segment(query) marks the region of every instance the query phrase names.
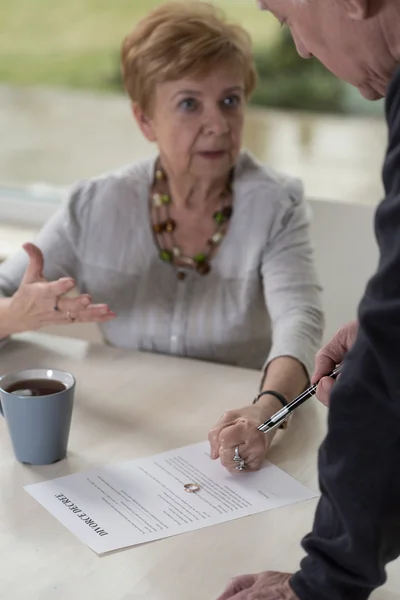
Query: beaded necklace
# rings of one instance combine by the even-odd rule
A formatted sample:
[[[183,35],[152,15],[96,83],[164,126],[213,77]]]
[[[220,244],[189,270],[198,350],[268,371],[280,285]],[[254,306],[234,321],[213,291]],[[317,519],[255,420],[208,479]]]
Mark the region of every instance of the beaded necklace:
[[[215,225],[215,232],[207,242],[204,250],[190,257],[183,255],[181,250],[176,243],[174,233],[179,225],[170,217],[170,206],[174,202],[169,189],[168,178],[159,161],[157,160],[151,196],[151,202],[155,210],[155,218],[152,218],[152,227],[159,249],[159,259],[176,267],[185,266],[193,268],[201,275],[207,275],[211,269],[210,261],[216,248],[222,241],[226,232],[226,226],[233,213],[231,201],[232,191],[233,169],[229,173],[227,184],[221,195],[221,208],[213,214],[213,221]],[[183,280],[186,275],[183,271],[177,270],[177,278]],[[169,240],[169,244],[164,243]]]

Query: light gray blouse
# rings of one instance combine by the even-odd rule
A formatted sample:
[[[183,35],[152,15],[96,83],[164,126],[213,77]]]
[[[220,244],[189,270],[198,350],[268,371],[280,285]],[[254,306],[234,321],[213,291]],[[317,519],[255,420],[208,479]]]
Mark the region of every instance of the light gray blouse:
[[[189,269],[185,280],[178,280],[173,266],[160,260],[150,225],[148,199],[154,172],[154,159],[148,159],[112,173],[82,182],[75,186],[68,200],[43,227],[35,242],[42,249],[45,259],[45,277],[51,280],[64,276],[74,277],[80,292],[91,293],[94,303],[107,303],[117,314],[116,320],[100,325],[106,343],[129,349],[164,353],[259,369],[278,356],[290,356],[299,360],[310,374],[322,334],[321,290],[316,279],[309,237],[309,216],[299,181],[280,175],[256,161],[248,152],[242,152],[236,166],[233,187],[233,214],[227,234],[213,260],[211,272],[204,277]],[[10,297],[18,287],[27,264],[25,252],[21,250],[0,265],[0,295]]]

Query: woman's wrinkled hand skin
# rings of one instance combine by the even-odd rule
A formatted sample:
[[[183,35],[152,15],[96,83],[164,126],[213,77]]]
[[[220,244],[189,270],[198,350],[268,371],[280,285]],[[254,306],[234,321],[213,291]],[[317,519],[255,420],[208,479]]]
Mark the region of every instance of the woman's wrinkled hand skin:
[[[261,432],[256,428],[275,412],[272,408],[269,415],[256,404],[239,409],[227,411],[210,431],[208,437],[211,449],[211,458],[215,460],[220,458],[222,465],[228,469],[231,473],[242,473],[235,468],[236,463],[233,460],[236,445],[238,446],[240,457],[245,460],[246,468],[243,472],[250,471],[255,471],[261,468],[272,439],[270,435]]]
[[[10,299],[9,308],[9,320],[14,333],[30,330],[36,330],[42,327],[55,324],[69,324],[76,321],[83,322],[107,322],[116,316],[106,304],[93,304],[90,295],[83,294],[73,298],[63,296],[74,288],[76,282],[71,278],[65,277],[49,282],[43,277],[44,259],[41,250],[32,243],[26,243],[23,247],[29,258],[28,265],[18,289]]]

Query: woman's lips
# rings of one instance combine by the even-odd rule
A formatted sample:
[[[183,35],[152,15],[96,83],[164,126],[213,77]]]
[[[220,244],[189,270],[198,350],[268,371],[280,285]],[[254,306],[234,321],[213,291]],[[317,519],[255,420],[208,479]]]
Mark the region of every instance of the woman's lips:
[[[226,154],[226,150],[219,150],[217,151],[211,151],[199,152],[199,155],[204,158],[214,160],[222,157]]]

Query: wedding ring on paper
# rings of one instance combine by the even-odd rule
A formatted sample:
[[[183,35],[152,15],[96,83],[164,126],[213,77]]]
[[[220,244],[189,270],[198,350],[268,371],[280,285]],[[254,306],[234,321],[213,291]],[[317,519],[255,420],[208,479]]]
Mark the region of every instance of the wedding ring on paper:
[[[191,493],[195,493],[199,491],[200,490],[200,486],[198,484],[192,483],[186,483],[188,484],[184,484],[184,490],[187,492]]]

